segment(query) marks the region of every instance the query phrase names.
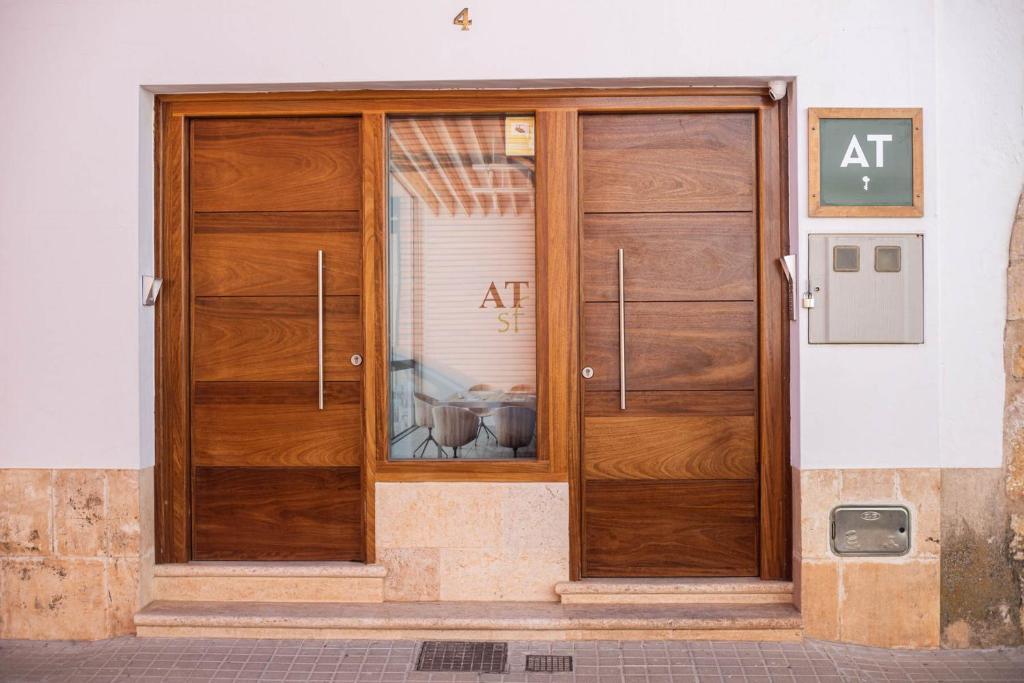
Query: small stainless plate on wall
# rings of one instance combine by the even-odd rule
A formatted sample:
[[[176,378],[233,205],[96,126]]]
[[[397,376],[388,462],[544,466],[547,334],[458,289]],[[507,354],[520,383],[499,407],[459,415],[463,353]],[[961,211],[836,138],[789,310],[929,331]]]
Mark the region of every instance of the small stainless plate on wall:
[[[833,552],[838,555],[853,556],[898,556],[906,554],[910,548],[910,512],[905,506],[864,506],[848,505],[835,507],[831,513],[831,544]]]

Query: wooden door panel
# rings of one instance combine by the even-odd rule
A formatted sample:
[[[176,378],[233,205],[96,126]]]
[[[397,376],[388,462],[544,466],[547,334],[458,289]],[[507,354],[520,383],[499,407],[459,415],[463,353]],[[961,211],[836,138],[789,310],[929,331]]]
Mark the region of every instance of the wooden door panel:
[[[361,202],[361,178],[359,128],[358,118],[260,118],[195,120],[192,125],[191,186],[192,209],[197,212],[327,211],[357,211]]]
[[[193,403],[192,430],[192,459],[195,466],[360,466],[362,457],[360,382],[329,382],[325,384],[324,410],[318,410],[318,385],[314,382],[199,382],[196,387]]]
[[[194,295],[198,297],[220,296],[317,295],[317,250],[324,250],[324,290],[326,295],[358,295],[360,291],[361,236],[355,232],[323,232],[319,233],[202,233],[193,236],[192,278]]]
[[[585,524],[584,574],[591,576],[657,577],[662,576],[751,576],[757,574],[756,501],[756,482],[597,481],[587,480],[584,506]]]
[[[361,216],[359,211],[242,211],[240,212],[193,212],[192,229],[194,234],[209,233],[305,232],[360,231]]]
[[[365,556],[362,485],[362,368],[351,364],[351,355],[363,352],[361,315],[362,185],[360,117],[249,118],[193,119],[190,124],[189,166],[191,339],[190,452],[192,503],[192,560],[362,560]],[[318,251],[323,250],[323,409],[319,409],[318,356]]]
[[[584,416],[589,417],[630,417],[668,415],[755,415],[756,394],[752,391],[627,391],[627,412],[620,409],[620,396],[618,391],[587,390],[584,397]]]
[[[755,242],[756,238],[755,215],[751,213],[674,214],[596,214],[585,216],[583,224],[583,288],[585,301],[618,301],[618,249],[624,249],[624,296],[627,301],[668,301],[753,300],[756,294]]]
[[[584,423],[584,476],[588,479],[613,479],[618,480],[641,479],[668,480],[706,479],[722,480],[731,479],[749,480],[757,477],[756,424],[754,417],[738,416],[659,416],[631,417],[586,417]]]
[[[741,390],[755,388],[757,350],[755,304],[743,302],[633,302],[625,305],[626,385],[632,391],[667,390]],[[583,362],[594,369],[594,376],[586,382],[586,390],[617,390],[619,386],[619,350],[618,305],[611,303],[588,303],[584,305]]]
[[[753,211],[756,205],[755,189],[754,114],[744,113],[712,113],[593,115],[582,117],[581,171],[582,205],[584,212]]]
[[[194,537],[193,553],[196,560],[363,560],[361,477],[359,468],[327,467],[196,467],[194,471],[193,513]]]
[[[583,382],[582,494],[584,575],[636,577],[711,576],[748,576],[757,574],[758,520],[758,243],[755,114],[748,112],[599,114],[581,116],[581,226],[582,364],[593,368],[593,376]],[[624,346],[626,383],[625,410],[620,405],[618,249],[623,251]]]
[[[194,310],[193,378],[197,381],[315,381],[317,377],[317,297],[204,297],[196,299]],[[331,296],[324,299],[324,353],[325,379],[329,381],[355,381],[361,377],[360,368],[350,364],[351,354],[362,353],[359,296]]]

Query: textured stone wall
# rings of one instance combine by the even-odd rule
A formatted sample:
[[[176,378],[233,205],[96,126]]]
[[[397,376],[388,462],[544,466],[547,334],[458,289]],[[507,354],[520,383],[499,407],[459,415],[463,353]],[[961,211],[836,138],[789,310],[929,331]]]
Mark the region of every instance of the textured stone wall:
[[[138,603],[140,551],[139,472],[135,470],[94,470],[0,469],[0,638],[55,639],[96,639],[134,632],[132,619]]]
[[[557,600],[553,585],[569,579],[568,538],[568,489],[566,483],[401,483],[376,484],[376,527],[377,561],[388,568],[384,599],[395,601],[463,600],[467,601],[514,600]]]
[[[1020,608],[1024,598],[1024,193],[1018,204],[1011,236],[1007,292],[1007,321],[1004,346],[1004,356],[1006,375],[1006,389],[1004,423],[1004,458],[1007,531],[1007,552],[1012,574],[1016,581],[1016,619],[1018,624],[1024,625],[1024,611]],[[1022,642],[1022,632],[1018,630],[1016,642]]]
[[[987,647],[1019,643],[1021,638],[1020,621],[1020,597],[1007,549],[1008,541],[1007,509],[1002,467],[977,469],[943,469],[942,490],[942,583],[941,606],[942,644],[946,647]]]
[[[807,637],[887,647],[936,647],[939,643],[940,470],[936,468],[892,469],[794,470],[794,499],[799,501],[799,523],[794,525],[794,575]],[[904,504],[911,512],[911,550],[906,556],[881,558],[836,556],[830,550],[830,511],[838,504]]]
[[[1005,397],[1004,417],[1003,468],[951,469],[943,471],[942,522],[944,543],[942,557],[942,644],[948,647],[987,647],[1024,643],[1022,600],[1024,596],[1024,198],[1022,194],[1014,218],[1010,242],[1007,278],[1007,309],[1004,345]]]
[[[1011,518],[1011,528],[1019,535],[1011,539],[1017,549],[1024,551],[1020,534],[1024,525],[1024,193],[1018,204],[1011,237],[1008,273],[1007,306],[1007,321],[1004,348],[1006,376],[1006,407],[1004,420],[1004,460],[1006,472],[1006,490]],[[1024,557],[1014,557],[1019,561],[1024,561]]]

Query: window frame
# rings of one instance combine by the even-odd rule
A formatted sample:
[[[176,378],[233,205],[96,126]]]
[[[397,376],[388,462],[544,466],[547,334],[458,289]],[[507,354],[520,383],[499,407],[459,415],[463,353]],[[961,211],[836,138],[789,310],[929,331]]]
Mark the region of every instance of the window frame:
[[[371,115],[373,119],[363,121],[364,180],[364,299],[378,302],[364,313],[364,342],[367,358],[373,348],[374,361],[364,376],[364,420],[374,423],[366,438],[367,460],[376,481],[493,481],[497,482],[564,481],[568,474],[569,453],[578,437],[578,294],[577,169],[577,112],[518,106],[514,101],[502,109],[488,108],[465,111],[419,110],[412,113],[423,116],[472,113],[534,116],[536,124],[535,158],[535,280],[536,314],[537,458],[483,460],[427,459],[390,459],[389,315],[388,220],[388,124],[390,117],[407,115],[411,112],[389,110]],[[552,254],[566,255],[563,260],[551,259]]]
[[[391,187],[390,159],[392,155],[390,126],[396,120],[423,119],[459,116],[472,116],[498,118],[504,125],[504,117],[533,117],[535,134],[534,169],[533,225],[534,239],[533,290],[530,294],[535,298],[534,314],[538,319],[540,314],[540,298],[537,255],[541,247],[537,229],[538,216],[537,185],[536,114],[532,111],[510,110],[503,112],[463,112],[458,114],[425,112],[396,114],[388,113],[385,117],[385,169],[387,174],[385,180],[386,191],[384,204],[385,210],[384,220],[388,230],[384,242],[386,268],[383,278],[387,286],[392,283],[394,275],[387,260],[391,250],[390,232],[393,206]],[[445,459],[437,457],[422,457],[418,459],[411,457],[393,458],[391,452],[393,445],[391,439],[391,415],[387,414],[388,437],[384,445],[382,461],[389,463],[419,462],[430,461],[453,464],[460,463],[459,459]],[[534,370],[530,381],[536,388],[536,407],[538,416],[535,430],[539,428],[539,406],[541,387],[539,376],[540,338],[538,333],[534,340]],[[541,459],[541,443],[539,433],[535,433],[536,452],[534,456],[522,457],[521,462],[533,462]],[[391,293],[387,288],[384,293],[387,298],[385,304],[387,322],[392,320],[392,307]],[[391,375],[391,338],[389,329],[387,363],[389,380]],[[504,462],[515,458],[470,459],[470,462]],[[390,383],[387,387],[386,401],[389,412],[393,404]],[[535,319],[535,329],[539,330]],[[479,380],[488,381],[487,377]]]

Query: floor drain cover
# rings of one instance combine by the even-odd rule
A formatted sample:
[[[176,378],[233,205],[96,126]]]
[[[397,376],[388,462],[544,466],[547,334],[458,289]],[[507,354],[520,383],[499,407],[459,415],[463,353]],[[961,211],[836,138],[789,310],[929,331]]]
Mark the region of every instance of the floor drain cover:
[[[573,661],[571,656],[548,655],[527,655],[525,670],[528,672],[571,672],[573,669]]]
[[[486,642],[425,641],[422,646],[416,664],[416,671],[431,672],[458,672],[501,673],[505,671],[507,660],[507,643]]]

